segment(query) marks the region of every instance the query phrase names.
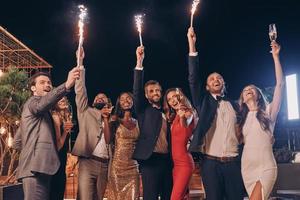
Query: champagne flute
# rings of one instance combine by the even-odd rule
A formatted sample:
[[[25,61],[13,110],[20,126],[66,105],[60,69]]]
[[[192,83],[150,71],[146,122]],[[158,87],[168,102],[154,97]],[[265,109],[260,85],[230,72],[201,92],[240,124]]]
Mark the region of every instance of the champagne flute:
[[[277,37],[277,31],[276,26],[273,22],[273,24],[270,24],[269,27],[269,37],[271,41],[272,43],[272,41],[276,41]]]
[[[67,106],[67,110],[66,121],[71,122],[72,122],[73,126],[76,122],[73,120],[73,110],[71,105],[68,101]],[[73,129],[71,129],[69,135],[70,133],[69,138],[69,146],[68,144],[69,148],[69,152],[71,152],[72,148],[71,147],[72,143],[72,139],[71,134],[73,131]]]

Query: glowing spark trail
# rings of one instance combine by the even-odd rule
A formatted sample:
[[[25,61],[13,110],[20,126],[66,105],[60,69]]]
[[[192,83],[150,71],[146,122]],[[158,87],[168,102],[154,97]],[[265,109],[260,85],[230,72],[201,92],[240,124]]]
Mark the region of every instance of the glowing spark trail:
[[[137,15],[136,14],[135,19],[137,30],[139,33],[140,46],[143,46],[142,37],[141,32],[142,34],[142,29],[143,19],[142,21],[143,16],[141,15]]]
[[[200,0],[193,0],[191,12],[191,20],[190,27],[193,27],[193,17],[197,7],[200,2]]]
[[[84,22],[86,18],[87,14],[87,8],[83,5],[79,5],[78,7],[80,12],[79,15],[78,25],[79,31],[79,39],[78,48],[78,52],[81,52],[79,51],[83,44],[83,39],[84,39],[83,35],[84,31]],[[78,66],[80,64],[79,61],[79,57],[81,56],[78,56],[77,61]]]

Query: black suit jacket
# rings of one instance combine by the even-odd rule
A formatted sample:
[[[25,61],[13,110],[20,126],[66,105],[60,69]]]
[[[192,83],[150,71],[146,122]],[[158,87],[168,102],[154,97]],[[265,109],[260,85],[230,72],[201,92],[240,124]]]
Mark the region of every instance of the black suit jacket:
[[[140,131],[140,135],[138,140],[136,146],[135,150],[133,154],[133,158],[137,160],[147,160],[151,156],[156,144],[157,140],[159,136],[162,125],[162,114],[161,110],[156,108],[151,105],[145,97],[143,85],[144,85],[143,76],[143,70],[138,70],[134,69],[134,81],[133,88],[134,102],[134,106],[138,121]],[[169,143],[168,147],[170,153],[170,134],[169,123],[167,126],[167,138]]]
[[[218,101],[208,92],[205,90],[201,90],[201,84],[199,74],[199,65],[198,56],[189,56],[188,62],[189,68],[189,77],[188,75],[189,85],[190,89],[192,98],[192,102],[198,113],[199,117],[199,122],[194,130],[193,134],[193,138],[189,147],[189,151],[194,152],[199,152],[200,148],[203,143],[203,139],[206,134],[208,130],[211,126],[215,117],[218,105]],[[234,101],[228,100],[236,111],[238,109],[237,105]]]

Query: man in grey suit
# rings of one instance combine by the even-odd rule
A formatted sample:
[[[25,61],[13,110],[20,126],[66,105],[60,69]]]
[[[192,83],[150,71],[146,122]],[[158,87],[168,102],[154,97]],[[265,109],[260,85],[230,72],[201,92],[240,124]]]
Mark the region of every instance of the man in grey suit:
[[[55,143],[55,132],[51,115],[49,111],[61,98],[67,94],[70,89],[74,86],[76,80],[80,75],[80,69],[76,67],[71,70],[68,75],[67,81],[56,88],[52,90],[52,82],[48,73],[41,72],[37,73],[31,77],[29,84],[30,89],[32,93],[32,97],[29,98],[24,105],[21,117],[21,123],[19,131],[21,139],[21,154],[20,154],[17,178],[23,182],[24,198],[26,200],[45,200],[49,199],[50,184],[51,176],[55,174],[60,165]]]
[[[104,137],[103,130],[108,127],[108,117],[112,108],[107,107],[108,100],[107,96],[101,92],[96,96],[92,107],[88,105],[88,101],[87,90],[85,84],[85,70],[82,64],[84,56],[83,48],[80,59],[81,73],[80,78],[76,80],[75,87],[76,98],[77,114],[79,126],[79,133],[72,151],[72,154],[79,157],[78,182],[78,198],[81,200],[103,200],[107,182],[109,158],[109,149]]]

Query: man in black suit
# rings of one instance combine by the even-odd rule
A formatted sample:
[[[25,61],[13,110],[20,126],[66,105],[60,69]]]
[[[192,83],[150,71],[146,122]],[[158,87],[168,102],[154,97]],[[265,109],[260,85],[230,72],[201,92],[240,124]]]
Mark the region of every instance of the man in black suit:
[[[204,157],[202,164],[201,169],[205,192],[208,200],[220,200],[224,199],[233,200],[239,200],[243,199],[244,191],[243,181],[241,176],[240,161],[238,155],[238,146],[239,144],[236,132],[237,115],[236,114],[236,104],[233,102],[225,98],[224,94],[225,88],[225,83],[222,76],[218,73],[214,72],[209,75],[206,82],[206,91],[201,91],[199,75],[199,71],[198,54],[195,47],[196,37],[193,28],[189,28],[187,36],[189,45],[189,77],[188,77],[193,103],[199,115],[199,122],[194,132],[192,141],[189,150],[192,152],[202,152]]]
[[[17,135],[21,140],[21,144],[19,144],[19,148],[21,148],[17,177],[19,179],[23,181],[24,199],[27,200],[45,200],[49,199],[50,184],[51,176],[56,173],[60,165],[55,141],[55,131],[50,111],[61,98],[67,94],[70,89],[74,86],[76,79],[80,77],[79,68],[73,68],[69,73],[67,81],[56,88],[52,90],[52,82],[48,73],[40,72],[32,76],[29,83],[30,89],[33,95],[33,96],[28,99],[24,105],[21,117],[21,124]]]
[[[170,154],[171,149],[170,138],[170,132],[169,125],[163,112],[162,111],[161,104],[162,90],[160,84],[156,81],[151,80],[147,82],[143,89],[143,70],[144,48],[142,45],[136,49],[137,64],[134,73],[134,80],[133,89],[135,108],[140,130],[140,134],[133,156],[134,159],[138,160],[140,167],[140,171],[142,175],[143,191],[143,200],[157,200],[160,195],[161,200],[169,200],[170,198],[172,187],[172,164]]]

